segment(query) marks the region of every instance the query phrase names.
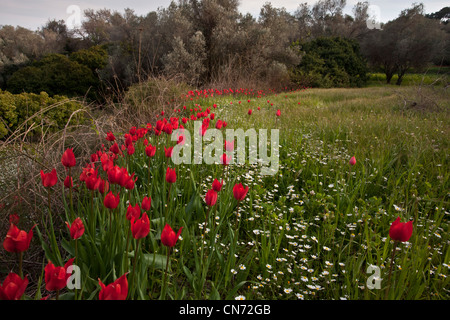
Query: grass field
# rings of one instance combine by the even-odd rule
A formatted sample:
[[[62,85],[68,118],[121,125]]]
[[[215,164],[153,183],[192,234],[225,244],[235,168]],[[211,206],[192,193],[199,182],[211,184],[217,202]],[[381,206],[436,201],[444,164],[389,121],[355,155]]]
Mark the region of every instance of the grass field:
[[[128,280],[128,299],[396,299],[449,299],[449,245],[450,200],[449,195],[449,93],[441,89],[387,86],[357,89],[308,89],[275,94],[249,91],[238,94],[187,99],[181,111],[171,114],[167,109],[164,117],[188,118],[208,108],[216,115],[209,123],[213,129],[219,119],[227,122],[227,129],[279,129],[279,167],[275,175],[260,175],[261,164],[174,164],[164,153],[164,147],[177,145],[166,132],[159,135],[147,133],[133,141],[134,153],[117,157],[113,162],[138,178],[131,190],[111,183],[110,190],[121,195],[117,209],[107,209],[103,204],[105,195],[89,189],[75,176],[74,204],[71,209],[68,192],[60,183],[51,188],[51,197],[62,199],[66,205],[63,213],[50,212],[44,207],[41,221],[28,221],[37,225],[33,243],[41,243],[47,258],[60,267],[70,258],[76,257],[75,264],[80,267],[81,289],[75,290],[63,289],[58,299],[98,299],[101,288],[97,279],[108,285],[126,273]],[[144,196],[151,196],[151,209],[147,211],[150,221],[150,232],[140,240],[132,238],[129,222],[125,217],[129,205],[141,204]],[[394,242],[389,236],[390,225],[398,216],[402,222],[413,220],[413,234],[407,242]],[[62,225],[79,215],[85,226],[85,233],[77,240],[71,240],[67,228],[54,229],[52,225]],[[182,226],[181,237],[171,250],[161,243],[161,233],[166,222],[177,232]],[[223,179],[224,185],[217,195],[217,203],[211,207],[206,205],[205,196],[215,179]],[[244,200],[238,202],[233,196],[233,188],[238,182],[250,188]],[[55,293],[45,289],[43,275],[31,299]],[[175,168],[177,175],[176,183],[167,183],[165,176],[167,167]],[[156,155],[150,158],[146,155],[144,141],[156,147]],[[108,174],[97,161],[98,175],[108,181]],[[127,132],[113,132],[121,146]],[[61,166],[57,172],[62,182],[67,173]],[[185,127],[194,136],[192,120],[186,122]],[[135,124],[137,128],[148,128],[146,120]],[[103,139],[107,153],[112,142]],[[357,163],[352,167],[348,161],[354,156]],[[11,259],[15,257],[3,251],[2,255]],[[210,118],[210,113],[199,118]]]

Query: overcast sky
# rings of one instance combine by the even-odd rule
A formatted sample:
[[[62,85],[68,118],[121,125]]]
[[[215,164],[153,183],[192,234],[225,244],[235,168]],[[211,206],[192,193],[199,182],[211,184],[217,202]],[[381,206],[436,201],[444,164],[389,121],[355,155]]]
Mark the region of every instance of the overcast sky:
[[[139,15],[146,15],[148,12],[157,10],[160,7],[167,7],[171,0],[92,0],[94,1],[78,0],[0,0],[0,25],[7,25],[20,26],[35,30],[43,25],[50,19],[63,20],[70,26],[77,23],[77,9],[81,13],[80,18],[83,19],[83,11],[89,8],[94,9],[99,9],[106,8],[123,12],[125,8],[131,8]],[[374,14],[378,15],[381,22],[386,22],[396,18],[403,9],[411,7],[413,2],[419,2],[421,1],[395,0],[373,0],[368,2],[372,6]],[[311,5],[317,2],[316,0],[274,0],[270,1],[264,0],[240,0],[240,10],[243,14],[248,12],[257,17],[263,4],[267,2],[271,2],[272,6],[279,8],[284,7],[287,11],[292,13],[297,9],[299,4],[306,2]],[[449,5],[448,1],[434,0],[423,0],[426,14],[438,11],[442,8]],[[352,8],[359,0],[347,0],[347,5],[345,9],[345,13],[352,14]]]

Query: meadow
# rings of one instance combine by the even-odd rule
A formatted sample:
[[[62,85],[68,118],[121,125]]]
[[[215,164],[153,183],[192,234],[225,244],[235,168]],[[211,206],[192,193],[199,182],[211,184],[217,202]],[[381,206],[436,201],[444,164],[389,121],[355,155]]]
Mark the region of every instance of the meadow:
[[[143,119],[126,130],[113,131],[101,137],[103,145],[98,145],[87,162],[81,162],[74,147],[74,158],[65,154],[62,165],[58,166],[56,184],[43,178],[44,199],[62,201],[64,210],[59,212],[44,204],[40,219],[19,219],[18,228],[26,231],[33,230],[32,244],[39,246],[45,256],[33,292],[26,291],[22,299],[101,299],[105,298],[185,300],[287,300],[432,299],[445,300],[449,298],[449,138],[449,92],[430,88],[374,86],[355,89],[304,89],[279,91],[233,90],[194,91],[187,93],[182,105],[162,106],[158,117],[152,121]],[[279,129],[279,166],[275,175],[261,175],[261,163],[222,163],[223,157],[215,164],[174,164],[167,149],[183,142],[171,136],[172,131],[182,126],[193,134],[194,121],[201,121],[206,129]],[[402,222],[412,221],[413,233],[405,242],[391,239],[389,231],[398,216]],[[24,250],[16,255],[2,250],[2,256],[15,261],[12,271],[23,275],[22,260],[30,258],[31,252]],[[77,266],[78,279],[65,272],[71,263]],[[58,274],[62,285],[56,285],[52,275]],[[237,151],[234,142],[227,155]],[[65,179],[72,176],[73,186]],[[78,167],[80,175],[73,174]]]

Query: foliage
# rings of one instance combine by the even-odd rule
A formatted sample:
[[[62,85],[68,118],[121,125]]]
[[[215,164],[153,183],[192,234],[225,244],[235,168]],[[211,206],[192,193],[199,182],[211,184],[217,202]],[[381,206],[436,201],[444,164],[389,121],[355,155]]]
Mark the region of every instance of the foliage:
[[[97,74],[97,70],[102,69],[107,65],[107,54],[106,50],[97,46],[82,50],[72,53],[69,57],[59,54],[50,54],[15,72],[8,80],[7,84],[8,90],[13,93],[30,92],[34,93],[47,92],[50,96],[57,95],[65,95],[70,97],[79,96],[86,96],[91,99],[96,98],[100,85],[100,81]]]
[[[293,79],[298,83],[306,86],[319,87],[362,87],[366,82],[366,75],[367,71],[366,62],[359,50],[359,46],[357,42],[347,39],[334,37],[336,38],[319,38],[315,40],[301,44],[301,49],[304,53],[301,63],[293,70]]]
[[[12,133],[19,134],[29,130],[28,136],[40,137],[43,133],[58,131],[62,129],[67,123],[71,115],[76,111],[83,108],[82,104],[68,99],[67,97],[57,95],[50,97],[47,93],[43,92],[39,94],[27,93],[13,94],[9,92],[0,90],[0,139],[7,137]],[[81,123],[84,118],[82,113],[76,113],[70,121],[74,124]]]

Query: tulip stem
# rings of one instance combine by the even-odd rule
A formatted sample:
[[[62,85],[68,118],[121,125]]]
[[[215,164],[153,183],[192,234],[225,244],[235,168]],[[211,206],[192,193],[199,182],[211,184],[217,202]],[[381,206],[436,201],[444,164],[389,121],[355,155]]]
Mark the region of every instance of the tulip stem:
[[[133,265],[133,269],[131,285],[132,285],[133,291],[134,293],[135,288],[134,284],[135,278],[135,271],[137,260],[138,253],[140,241],[140,239],[137,239],[137,243],[136,247],[134,260]]]
[[[393,250],[391,258],[390,271],[389,270],[388,282],[386,291],[385,296],[385,300],[389,299],[388,298],[389,293],[391,284],[391,278],[394,262],[394,258],[396,251],[397,243],[399,242],[395,241],[394,244]]]
[[[124,273],[126,269],[127,271],[128,269],[128,256],[129,246],[129,242],[130,228],[128,228],[127,235],[126,244],[125,261],[125,268]]]
[[[169,188],[167,200],[166,204],[165,217],[164,223],[168,223],[167,220],[169,206],[169,202],[170,198],[171,188],[172,184],[170,182],[169,187]]]
[[[71,216],[72,220],[74,218],[73,215],[74,215],[73,204],[72,187],[71,183],[69,186],[69,192],[70,204],[71,212]],[[73,179],[71,177],[71,167],[69,167],[69,180]]]
[[[23,252],[22,250],[19,254],[19,275],[22,279],[23,277],[22,267],[23,257]]]
[[[167,258],[166,262],[166,266],[164,276],[163,286],[162,290],[163,290],[161,295],[161,299],[165,299],[166,288],[167,284],[167,277],[170,255],[171,251],[171,247],[168,247]]]
[[[236,214],[236,231],[238,227],[239,208],[240,206],[240,201],[238,201],[237,209]]]

